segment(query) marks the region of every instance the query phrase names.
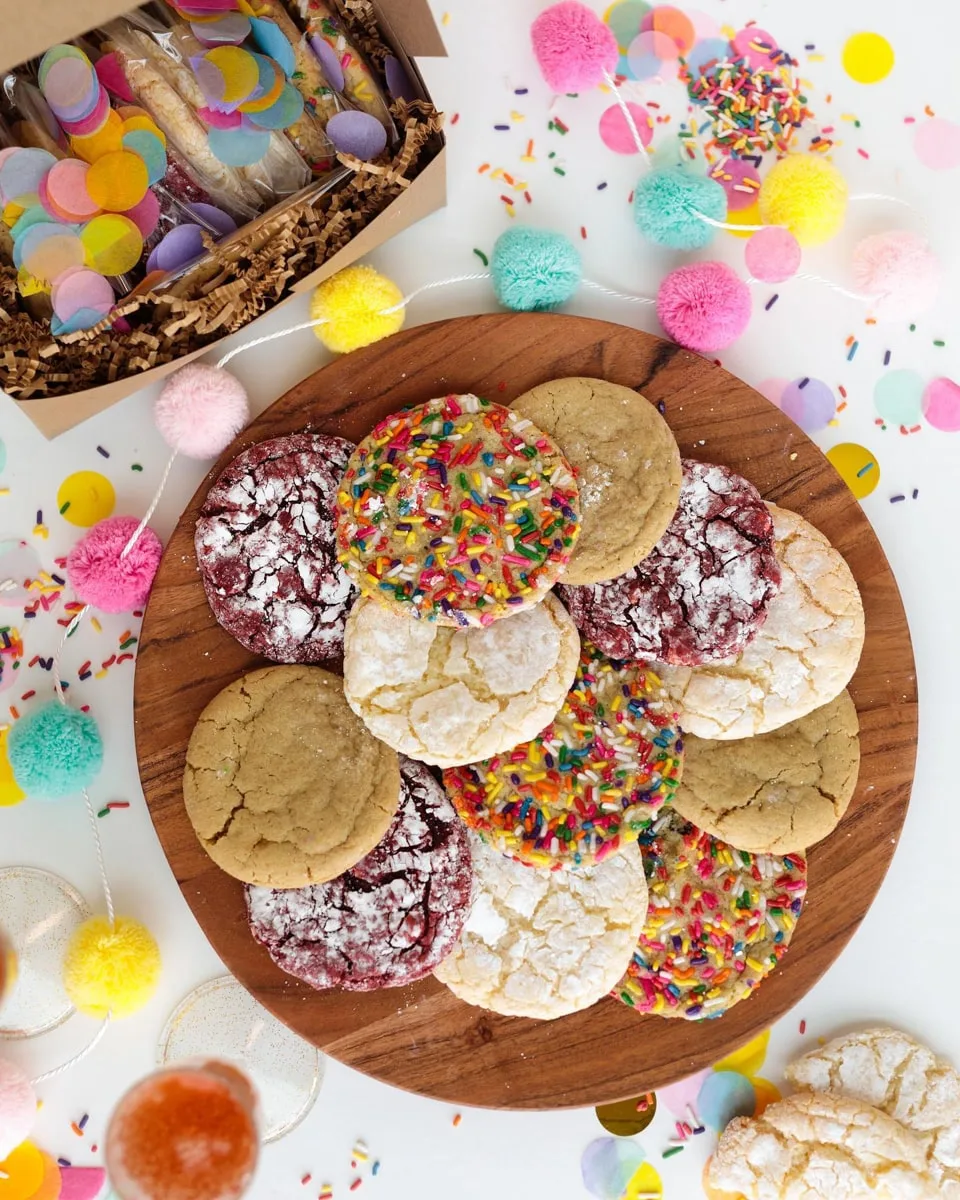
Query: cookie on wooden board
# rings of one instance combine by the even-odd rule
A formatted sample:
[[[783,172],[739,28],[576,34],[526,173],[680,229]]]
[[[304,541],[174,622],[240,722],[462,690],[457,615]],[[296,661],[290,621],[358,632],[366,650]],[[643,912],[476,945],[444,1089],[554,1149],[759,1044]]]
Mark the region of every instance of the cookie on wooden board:
[[[646,885],[640,855],[634,846],[590,868],[558,872],[541,871],[509,859],[470,833],[475,879],[475,900],[457,946],[433,973],[463,1001],[506,1015],[551,1019],[586,1008],[604,997],[625,967],[646,912]]]
[[[722,1133],[708,1173],[711,1187],[741,1195],[746,1200],[812,1200],[815,1196],[834,1200],[936,1200],[944,1195],[934,1174],[930,1172],[924,1147],[916,1135],[885,1114],[863,1102],[816,1093],[800,1093],[769,1106],[759,1118],[734,1118]]]
[[[295,434],[258,443],[244,451],[226,467],[208,493],[196,524],[195,545],[203,583],[211,610],[220,624],[247,649],[277,662],[316,662],[342,656],[346,615],[357,594],[336,557],[335,511],[337,490],[354,445],[343,438],[322,434]]]
[[[679,449],[670,428],[652,403],[631,388],[586,376],[554,379],[523,393],[510,406],[553,438],[576,472],[581,504],[581,533],[563,577],[566,584],[588,584],[614,578],[638,563],[649,554],[665,532],[676,511],[680,493],[681,473]]]
[[[801,853],[831,833],[845,814],[856,787],[860,758],[858,714],[852,699],[846,690],[828,704],[776,730],[752,738],[721,741],[685,736],[684,776],[673,801],[676,811],[702,830],[750,853]]]
[[[400,772],[396,753],[371,736],[346,702],[340,678],[320,668],[300,665],[264,668],[242,677],[222,690],[202,711],[188,743],[183,782],[185,807],[202,846],[221,869],[244,882],[275,888],[295,888],[337,877],[374,849],[389,828],[400,801]]]
[[[579,634],[564,606],[551,593],[539,604],[486,627],[454,629],[434,622],[412,620],[407,614],[362,597],[351,612],[345,633],[344,684],[347,701],[373,734],[398,750],[428,763],[446,767],[472,762],[507,750],[535,736],[555,718],[575,677],[580,651]]]
[[[720,661],[740,653],[760,628],[780,585],[780,568],[774,550],[774,523],[756,487],[728,468],[684,459],[679,505],[667,529],[649,555],[617,578],[583,587],[560,586],[560,592],[581,632],[610,656],[625,659],[640,658],[690,666]]]
[[[769,505],[774,522],[777,555],[782,575],[780,593],[770,602],[765,623],[737,660],[696,667],[654,666],[677,707],[684,731],[708,739],[746,738],[776,729],[830,702],[847,686],[857,667],[865,638],[864,609],[855,579],[843,557],[816,528],[795,513]]]
[[[339,987],[352,992],[407,985],[429,974],[455,946],[469,911],[473,876],[466,829],[431,773],[423,764],[401,756],[401,803],[386,835],[370,853],[338,878],[304,888],[280,890],[247,886],[246,901],[251,931],[281,969],[317,989]]]

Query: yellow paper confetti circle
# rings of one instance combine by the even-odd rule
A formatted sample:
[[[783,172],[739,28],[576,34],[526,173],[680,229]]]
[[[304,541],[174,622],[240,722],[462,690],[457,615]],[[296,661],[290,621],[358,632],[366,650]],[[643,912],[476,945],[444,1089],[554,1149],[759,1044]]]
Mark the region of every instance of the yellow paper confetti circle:
[[[842,58],[843,67],[854,81],[864,84],[873,84],[881,81],[889,75],[893,68],[895,60],[895,54],[889,41],[881,35],[873,32],[861,32],[850,37],[844,47]]]
[[[13,806],[22,802],[26,797],[25,793],[16,782],[9,760],[7,750],[7,739],[9,730],[5,729],[0,732],[0,807]]]
[[[94,218],[83,227],[80,237],[85,249],[87,265],[105,276],[117,276],[131,270],[138,263],[143,251],[143,238],[137,226],[128,218],[119,214],[107,213]]]
[[[875,490],[879,482],[881,473],[879,464],[871,452],[861,445],[854,443],[840,443],[826,452],[827,458],[843,479],[857,499],[863,499]]]
[[[80,471],[70,475],[61,483],[57,496],[57,506],[65,520],[78,527],[90,527],[111,515],[114,510],[116,499],[114,488],[109,479],[95,471]]]

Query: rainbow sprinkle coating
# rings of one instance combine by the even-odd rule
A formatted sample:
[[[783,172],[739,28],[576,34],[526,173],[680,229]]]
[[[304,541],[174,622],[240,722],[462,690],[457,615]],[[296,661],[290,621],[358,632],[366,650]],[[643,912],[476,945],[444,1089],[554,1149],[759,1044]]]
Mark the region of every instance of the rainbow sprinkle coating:
[[[649,910],[632,962],[611,995],[640,1012],[696,1020],[717,1017],[752,993],[786,953],[807,889],[807,863],[801,855],[754,855],[734,848],[694,827],[672,811],[664,814],[640,840],[648,880]]]
[[[504,406],[470,395],[449,395],[386,418],[362,441],[350,460],[339,492],[338,556],[361,593],[449,625],[490,625],[496,618],[541,600],[569,561],[579,530],[579,495],[573,472],[554,442],[524,418]]]
[[[684,62],[681,75],[692,101],[705,106],[704,111],[712,125],[713,137],[704,149],[708,152],[716,148],[744,157],[775,150],[779,155],[787,152],[798,129],[813,115],[792,72],[793,61],[785,51],[775,48],[770,51],[770,64],[756,67],[746,60],[733,54],[706,65],[695,75]],[[763,52],[763,45],[753,45],[750,49]]]
[[[682,765],[682,736],[671,709],[661,707],[664,692],[656,675],[642,664],[610,659],[588,642],[583,642],[577,674],[558,716],[536,738],[498,756],[473,764],[443,771],[444,784],[460,816],[489,844],[529,865],[553,869],[597,863],[626,844],[635,842],[663,804],[672,798],[679,783]]]

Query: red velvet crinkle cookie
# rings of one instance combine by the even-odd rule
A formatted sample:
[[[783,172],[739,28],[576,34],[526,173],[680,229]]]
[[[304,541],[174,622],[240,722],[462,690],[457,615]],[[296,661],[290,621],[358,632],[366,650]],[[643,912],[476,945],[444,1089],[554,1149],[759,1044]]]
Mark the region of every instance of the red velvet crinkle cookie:
[[[196,526],[195,545],[203,583],[212,612],[221,626],[249,650],[279,663],[312,663],[342,656],[346,615],[357,593],[337,560],[335,518],[337,492],[354,444],[340,437],[320,434],[297,434],[262,442],[245,450],[225,469],[207,495]]]
[[[407,985],[429,974],[456,946],[470,907],[473,875],[466,830],[440,786],[425,765],[400,755],[401,803],[392,825],[378,846],[352,869],[332,881],[299,889],[279,890],[247,886],[246,898],[251,931],[281,969],[317,989],[339,987],[352,992]]]
[[[580,631],[608,655],[617,659],[655,659],[666,663],[693,666],[729,659],[741,653],[766,618],[767,606],[780,589],[781,573],[774,551],[773,520],[756,487],[728,468],[685,459],[678,511],[654,551],[640,564],[615,579],[587,586],[559,586],[559,591]]]

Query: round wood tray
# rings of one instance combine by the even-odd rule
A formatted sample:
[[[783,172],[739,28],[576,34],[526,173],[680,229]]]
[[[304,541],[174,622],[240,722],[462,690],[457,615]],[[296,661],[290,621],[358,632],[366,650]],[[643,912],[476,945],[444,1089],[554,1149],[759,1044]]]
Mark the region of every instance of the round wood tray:
[[[185,511],[166,549],[144,620],[135,683],[135,731],[141,779],[155,828],[181,889],[211,943],[240,981],[276,1016],[333,1057],[390,1084],[460,1104],[519,1109],[587,1106],[635,1096],[707,1066],[764,1030],[802,997],[839,954],[869,908],[891,860],[907,809],[916,756],[917,694],[911,640],[895,580],[873,530],[849,490],[813,443],[770,402],[713,363],[640,331],[577,317],[541,314],[499,314],[464,318],[417,327],[335,361],[295,387],[252,423],[212,469]],[[737,468],[771,501],[800,513],[825,533],[846,558],[863,593],[867,634],[861,665],[851,687],[861,719],[862,764],[857,792],[839,831],[811,851],[807,905],[787,956],[757,994],[718,1020],[698,1024],[639,1015],[611,999],[551,1023],[504,1017],[464,1004],[431,977],[414,986],[371,993],[317,992],[281,972],[248,932],[241,884],[218,869],[201,849],[183,808],[181,782],[186,745],[200,711],[224,686],[262,663],[216,625],[197,573],[193,542],[196,514],[214,477],[242,449],[261,440],[309,428],[359,439],[392,410],[450,392],[475,392],[506,403],[534,385],[569,374],[595,376],[635,388],[655,403],[660,401],[684,454]]]

